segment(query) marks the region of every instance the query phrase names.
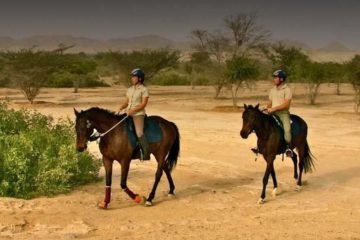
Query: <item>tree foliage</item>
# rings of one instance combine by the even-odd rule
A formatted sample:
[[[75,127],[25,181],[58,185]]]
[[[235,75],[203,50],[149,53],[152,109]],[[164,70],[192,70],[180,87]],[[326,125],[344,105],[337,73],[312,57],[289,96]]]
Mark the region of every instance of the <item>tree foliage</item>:
[[[4,63],[3,72],[12,79],[15,86],[19,88],[27,99],[32,103],[42,87],[46,84],[46,81],[51,74],[55,71],[58,60],[53,53],[44,51],[35,51],[32,49],[26,49],[16,52],[0,52],[0,57]]]
[[[100,85],[101,83],[95,73],[97,65],[95,61],[84,54],[63,54],[63,50],[68,49],[64,47],[59,50],[50,51],[38,50],[37,51],[32,48],[15,51],[0,52],[0,71],[7,81],[10,81],[12,86],[20,89],[28,101],[33,102],[42,87],[70,87],[66,84],[70,83],[74,86],[76,91],[82,82],[91,83],[94,85]]]
[[[230,74],[226,74],[228,71],[226,61],[236,61],[240,58],[251,58],[256,59],[258,55],[267,43],[270,34],[257,23],[257,15],[252,13],[238,13],[240,14],[227,16],[224,20],[225,29],[222,31],[217,31],[209,32],[208,30],[196,29],[192,31],[191,35],[195,41],[194,48],[197,52],[206,52],[212,60],[216,61],[217,65],[217,69],[223,68],[218,75],[217,81],[214,82],[215,92],[215,99],[219,96],[221,90],[224,86],[233,84],[233,79],[229,79]],[[233,95],[233,102],[237,102],[235,98],[237,94]],[[241,72],[244,68],[240,68],[236,71]],[[250,79],[244,79],[243,81],[247,81]]]
[[[354,108],[356,113],[360,112],[359,111],[360,105],[360,55],[356,55],[346,64],[346,68],[347,76],[355,91],[355,96],[354,103],[355,101]]]
[[[231,59],[226,62],[227,69],[226,74],[231,84],[232,96],[234,106],[237,106],[237,96],[239,88],[243,85],[249,88],[251,87],[251,82],[255,80],[259,75],[259,68],[258,63],[254,60],[242,56],[240,57],[235,57]]]
[[[138,67],[144,70],[147,80],[151,80],[156,74],[163,70],[175,67],[178,63],[181,54],[177,51],[168,49],[161,49],[157,50],[147,50],[127,52],[112,52],[104,53],[97,57],[110,64],[117,70],[127,75],[131,72],[131,70]]]

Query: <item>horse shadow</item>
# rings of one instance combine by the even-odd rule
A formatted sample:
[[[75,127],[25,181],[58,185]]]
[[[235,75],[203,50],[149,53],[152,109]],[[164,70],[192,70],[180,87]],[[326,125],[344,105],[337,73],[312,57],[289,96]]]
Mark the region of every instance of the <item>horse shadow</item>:
[[[173,198],[165,196],[165,193],[163,196],[159,196],[155,204],[160,204],[175,199],[180,200],[178,199],[184,200],[201,195],[209,193],[228,193],[235,189],[237,189],[245,186],[250,185],[255,181],[255,178],[248,176],[242,176],[238,176],[230,178],[225,178],[221,177],[208,179],[203,181],[194,182],[194,183],[184,188],[181,188],[176,191],[176,196]]]
[[[328,187],[330,183],[335,183],[335,184],[340,186],[340,187],[346,183],[347,182],[356,178],[359,178],[360,166],[356,166],[358,167],[352,167],[340,170],[337,170],[318,175],[310,177],[310,178],[307,185],[312,187],[312,189],[322,189]]]

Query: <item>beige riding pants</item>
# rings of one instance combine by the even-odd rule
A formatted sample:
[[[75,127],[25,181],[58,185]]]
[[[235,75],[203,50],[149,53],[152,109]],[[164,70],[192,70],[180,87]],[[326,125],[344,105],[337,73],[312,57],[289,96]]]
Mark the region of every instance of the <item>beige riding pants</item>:
[[[283,125],[284,131],[284,137],[287,144],[291,143],[291,132],[290,119],[290,115],[289,111],[285,110],[283,111],[274,112],[275,115],[279,117]]]
[[[136,115],[138,116],[133,116],[133,119],[135,127],[136,134],[138,138],[142,137],[143,135],[144,123],[144,119],[145,115]]]

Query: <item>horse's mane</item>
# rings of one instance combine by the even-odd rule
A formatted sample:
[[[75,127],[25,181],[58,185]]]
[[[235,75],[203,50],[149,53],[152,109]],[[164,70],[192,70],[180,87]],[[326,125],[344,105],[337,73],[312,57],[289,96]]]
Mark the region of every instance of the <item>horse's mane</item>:
[[[270,114],[265,113],[259,109],[259,108],[255,106],[255,107],[251,105],[248,105],[247,108],[247,110],[253,110],[259,113],[261,117],[265,119],[265,121],[266,121],[270,122],[273,127],[279,127],[276,121],[272,115]]]
[[[102,115],[107,118],[114,118],[118,120],[120,120],[126,116],[126,114],[119,114],[109,110],[97,107],[93,107],[84,111],[85,114],[87,115],[91,115],[96,114],[97,116]]]

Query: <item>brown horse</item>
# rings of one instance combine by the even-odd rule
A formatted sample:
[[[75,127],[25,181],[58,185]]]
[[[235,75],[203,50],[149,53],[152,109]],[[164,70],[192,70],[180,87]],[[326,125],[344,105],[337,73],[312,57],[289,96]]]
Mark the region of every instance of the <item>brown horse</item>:
[[[102,133],[99,144],[99,148],[101,153],[106,175],[105,197],[104,201],[99,203],[99,208],[107,208],[111,197],[112,171],[113,161],[115,160],[119,162],[121,166],[121,188],[137,203],[141,202],[142,198],[130,190],[127,185],[127,179],[131,160],[134,159],[134,148],[129,139],[128,132],[124,123],[120,123],[126,116],[126,114],[120,115],[111,112],[100,108],[92,108],[79,112],[75,108],[74,110],[76,117],[76,123],[75,127],[77,136],[76,145],[77,150],[81,152],[87,148],[87,143],[95,129],[100,133]],[[169,195],[173,195],[175,187],[171,175],[171,171],[176,165],[179,154],[180,145],[178,128],[175,124],[158,116],[150,116],[151,119],[157,121],[162,132],[162,137],[161,141],[150,144],[150,151],[155,157],[157,161],[157,168],[154,185],[146,201],[146,205],[152,205],[152,201],[155,196],[156,189],[164,170],[170,186]]]
[[[285,143],[283,129],[279,126],[277,121],[274,117],[259,110],[259,104],[255,106],[249,105],[248,107],[245,103],[244,108],[245,110],[242,115],[243,121],[243,125],[240,133],[241,137],[245,139],[254,131],[258,139],[257,144],[259,153],[262,154],[267,164],[266,170],[263,179],[263,187],[261,197],[257,203],[264,203],[266,186],[268,182],[269,175],[271,174],[274,186],[273,195],[276,195],[277,183],[274,166],[273,163],[277,154],[283,154],[285,150]],[[302,174],[304,169],[306,174],[306,172],[311,172],[314,166],[313,159],[307,140],[307,132],[308,128],[306,122],[298,116],[291,114],[292,126],[292,132],[291,149],[296,148],[299,155],[299,176],[297,170],[297,156],[294,151],[292,158],[294,165],[294,178],[297,179],[297,190],[299,190],[302,184]]]

